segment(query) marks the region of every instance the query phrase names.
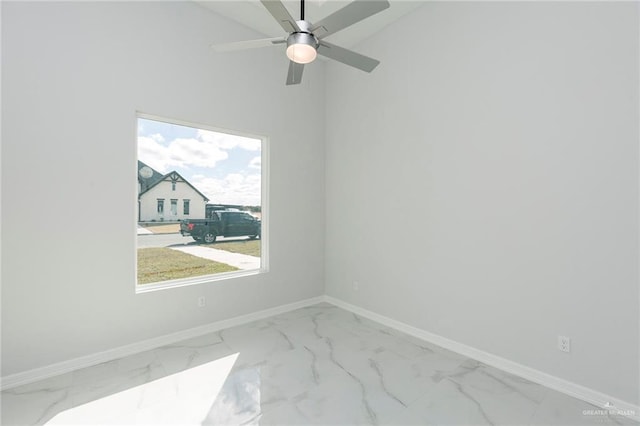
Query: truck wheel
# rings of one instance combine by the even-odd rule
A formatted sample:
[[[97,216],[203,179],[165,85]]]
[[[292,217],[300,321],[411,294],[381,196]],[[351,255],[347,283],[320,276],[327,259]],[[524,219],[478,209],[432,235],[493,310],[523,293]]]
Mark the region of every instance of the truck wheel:
[[[216,240],[217,236],[216,234],[211,232],[208,232],[203,235],[202,239],[204,243],[209,244],[214,243]]]

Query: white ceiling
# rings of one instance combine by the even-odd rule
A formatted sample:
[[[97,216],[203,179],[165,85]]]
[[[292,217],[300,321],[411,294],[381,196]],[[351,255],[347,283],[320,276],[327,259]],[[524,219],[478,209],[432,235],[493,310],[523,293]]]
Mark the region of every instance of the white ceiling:
[[[198,1],[196,2],[220,15],[227,17],[268,37],[277,37],[286,35],[281,27],[267,11],[259,0],[243,0],[215,1]],[[390,7],[383,11],[337,33],[327,37],[327,41],[349,48],[377,32],[402,16],[423,5],[423,1],[390,0]],[[347,5],[351,1],[337,0],[305,0],[305,19],[311,22],[316,22]],[[300,15],[300,0],[282,0],[286,7],[294,18],[299,19]],[[211,43],[225,43],[241,40],[212,40]]]

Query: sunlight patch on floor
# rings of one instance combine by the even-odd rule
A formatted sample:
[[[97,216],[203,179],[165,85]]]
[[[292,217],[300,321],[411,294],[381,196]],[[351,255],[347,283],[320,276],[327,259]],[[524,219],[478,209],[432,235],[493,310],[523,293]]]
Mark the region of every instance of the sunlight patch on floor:
[[[201,425],[214,404],[238,357],[239,352],[220,359],[120,392],[62,412],[49,421],[47,425],[132,424],[147,424],[160,425],[164,424]]]

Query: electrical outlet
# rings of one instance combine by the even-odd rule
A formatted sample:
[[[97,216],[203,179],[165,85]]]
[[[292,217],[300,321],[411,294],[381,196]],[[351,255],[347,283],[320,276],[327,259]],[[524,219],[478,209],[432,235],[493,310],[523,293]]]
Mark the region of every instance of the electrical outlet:
[[[358,281],[354,281],[353,284],[353,289],[354,291],[358,291],[359,289],[359,283]]]
[[[205,296],[202,296],[198,298],[197,305],[201,308],[206,306],[206,300]]]
[[[569,337],[563,336],[558,336],[558,348],[560,351],[567,352],[567,353],[571,352],[571,340]]]

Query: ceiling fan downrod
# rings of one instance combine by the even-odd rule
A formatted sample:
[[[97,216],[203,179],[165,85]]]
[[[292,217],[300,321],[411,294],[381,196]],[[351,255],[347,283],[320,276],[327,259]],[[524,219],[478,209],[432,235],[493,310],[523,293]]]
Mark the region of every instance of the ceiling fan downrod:
[[[301,20],[304,20],[305,18],[305,0],[301,0],[301,16]]]

